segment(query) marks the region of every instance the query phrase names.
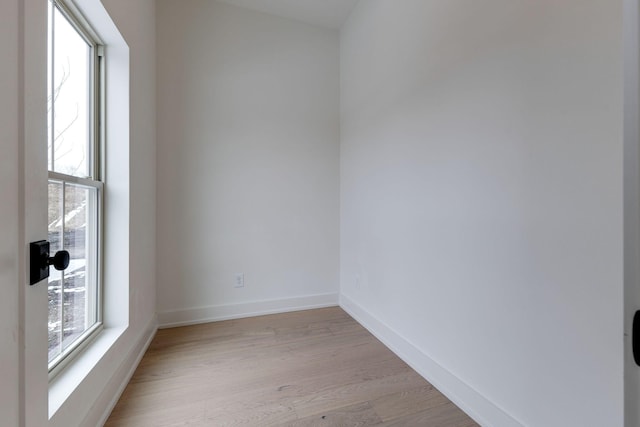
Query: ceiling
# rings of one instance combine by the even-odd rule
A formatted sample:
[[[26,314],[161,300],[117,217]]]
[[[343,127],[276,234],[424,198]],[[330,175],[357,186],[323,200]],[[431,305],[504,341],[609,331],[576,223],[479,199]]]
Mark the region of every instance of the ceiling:
[[[241,7],[297,20],[314,25],[332,29],[339,29],[345,21],[351,11],[354,7],[358,0],[219,0],[219,1]]]

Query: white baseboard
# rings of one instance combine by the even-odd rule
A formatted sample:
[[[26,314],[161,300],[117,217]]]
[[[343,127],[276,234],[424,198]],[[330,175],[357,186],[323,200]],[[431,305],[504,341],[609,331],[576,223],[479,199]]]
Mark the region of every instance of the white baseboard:
[[[340,306],[398,356],[483,427],[524,427],[522,424],[432,359],[418,348],[404,338],[398,333],[376,318],[348,297],[340,294]]]
[[[89,412],[82,425],[87,426],[103,426],[106,422],[113,409],[124,391],[155,335],[157,330],[157,317],[154,316],[145,329],[136,345],[134,345],[124,358],[112,379],[108,384],[103,391],[102,396],[108,396],[108,403],[102,413],[95,413]]]
[[[338,306],[339,296],[336,292],[328,294],[313,295],[281,299],[259,301],[246,303],[203,307],[180,310],[165,311],[158,314],[159,328],[165,328],[232,319],[287,312],[334,306]]]

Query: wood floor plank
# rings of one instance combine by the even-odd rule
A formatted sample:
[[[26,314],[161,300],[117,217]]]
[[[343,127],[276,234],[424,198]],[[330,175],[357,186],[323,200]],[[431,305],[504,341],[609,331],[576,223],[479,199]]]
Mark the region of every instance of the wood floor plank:
[[[363,381],[358,383],[334,387],[328,390],[317,393],[313,393],[294,400],[294,406],[297,412],[300,417],[305,417],[339,408],[345,405],[379,398],[386,395],[396,393],[401,390],[408,388],[414,388],[425,384],[425,380],[415,373],[416,372],[409,371],[398,374],[384,376],[375,380]]]
[[[300,419],[287,425],[293,427],[336,427],[343,426],[356,427],[377,426],[383,422],[368,402],[366,402],[337,409],[323,414],[319,414]]]
[[[384,427],[426,426],[435,427],[480,427],[474,421],[451,402],[448,402],[422,411],[386,422],[379,426]]]
[[[290,405],[276,404],[271,404],[265,405],[258,402],[242,402],[224,407],[212,407],[207,410],[205,421],[207,425],[224,427],[231,426],[282,426],[297,420],[297,416],[294,410]]]
[[[249,426],[348,426],[391,425],[402,426],[467,427],[477,425],[340,308],[335,307],[160,330],[157,334],[107,422],[106,427]]]
[[[449,402],[449,400],[436,389],[430,385],[414,389],[406,389],[399,392],[383,396],[371,402],[372,406],[379,415],[383,421],[388,421],[408,415],[412,415]]]

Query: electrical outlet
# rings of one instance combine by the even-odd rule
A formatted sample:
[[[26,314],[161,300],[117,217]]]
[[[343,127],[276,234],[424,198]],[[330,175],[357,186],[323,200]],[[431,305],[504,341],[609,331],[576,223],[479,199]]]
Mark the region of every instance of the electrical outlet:
[[[234,286],[235,288],[239,288],[244,287],[244,273],[237,273],[235,276],[235,281]]]

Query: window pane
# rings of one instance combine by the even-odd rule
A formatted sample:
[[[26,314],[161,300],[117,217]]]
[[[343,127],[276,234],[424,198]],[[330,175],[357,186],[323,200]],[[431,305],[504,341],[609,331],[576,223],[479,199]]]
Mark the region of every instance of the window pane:
[[[49,182],[49,236],[52,254],[62,248],[70,253],[70,265],[63,273],[51,268],[49,282],[49,362],[60,354],[81,335],[97,322],[97,228],[97,189],[70,183]]]
[[[62,291],[61,286],[62,280],[62,276],[61,272],[51,268],[48,283],[48,340],[49,358],[49,362],[61,352],[61,332],[62,324],[61,320],[62,310]],[[48,239],[50,243],[50,251],[52,254],[62,249],[62,235],[63,231],[62,224],[62,197],[63,184],[60,182],[50,181],[48,188]]]
[[[90,125],[91,99],[90,95],[91,47],[61,13],[57,8],[53,7],[52,26],[53,24],[52,42],[50,46],[52,62],[52,78],[49,84],[50,111],[51,115],[49,134],[49,169],[61,173],[82,177],[90,177]]]

